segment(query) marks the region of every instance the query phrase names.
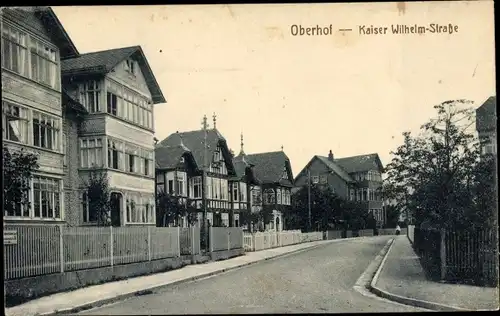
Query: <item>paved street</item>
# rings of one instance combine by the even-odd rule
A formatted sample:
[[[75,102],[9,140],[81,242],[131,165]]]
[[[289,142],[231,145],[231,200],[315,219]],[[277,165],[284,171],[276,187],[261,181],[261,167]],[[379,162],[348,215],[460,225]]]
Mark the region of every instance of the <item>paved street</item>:
[[[204,279],[162,289],[152,294],[136,297],[110,305],[82,312],[81,315],[166,314],[236,313],[288,313],[387,312],[419,311],[419,309],[394,303],[377,298],[366,297],[353,289],[355,283],[390,238],[391,237],[373,237],[356,239],[334,243],[325,246],[273,260],[267,261]]]

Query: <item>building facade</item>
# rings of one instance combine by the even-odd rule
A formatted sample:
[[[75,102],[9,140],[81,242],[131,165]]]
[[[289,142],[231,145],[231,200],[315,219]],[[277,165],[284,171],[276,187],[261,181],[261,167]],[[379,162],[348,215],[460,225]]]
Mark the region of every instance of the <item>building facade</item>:
[[[283,219],[283,215],[291,206],[291,190],[294,184],[290,160],[286,154],[282,151],[251,154],[245,154],[243,149],[235,159],[238,160],[244,160],[253,166],[253,171],[256,181],[252,185],[250,190],[251,198],[250,210],[254,212],[263,212],[270,215],[260,221],[258,228],[273,231],[282,231],[287,226]]]
[[[481,145],[481,154],[483,155],[490,154],[497,155],[497,145],[496,147],[497,135],[496,131],[497,129],[496,102],[496,96],[490,96],[476,111],[476,127]]]
[[[197,221],[198,226],[202,224],[205,208],[207,212],[206,219],[214,226],[224,226],[231,227],[240,224],[240,212],[246,210],[247,192],[244,185],[239,185],[244,176],[236,172],[233,162],[233,157],[223,136],[215,127],[209,129],[205,116],[204,121],[204,128],[199,130],[172,134],[156,145],[155,154],[157,162],[156,168],[157,192],[162,190],[170,195],[175,195],[182,198],[187,205],[198,210]],[[192,157],[192,161],[188,162],[187,157]]]
[[[96,219],[96,214],[89,207],[85,191],[85,184],[89,178],[91,172],[102,171],[108,178],[111,195],[111,222],[115,226],[155,224],[154,149],[154,105],[166,102],[140,46],[129,47],[83,54],[62,60],[62,82],[69,96],[81,103],[88,113],[83,120],[78,135],[80,183],[71,186],[81,186],[81,221],[92,226]]]
[[[2,83],[3,139],[7,147],[14,150],[24,148],[37,154],[40,167],[32,180],[30,193],[31,209],[4,212],[4,218],[10,220],[23,220],[27,219],[54,222],[65,222],[71,225],[96,225],[96,212],[90,208],[85,192],[87,179],[92,172],[102,172],[109,180],[112,202],[111,221],[114,226],[155,223],[154,198],[154,104],[166,102],[142,50],[139,46],[82,54],[78,52],[51,8],[2,9]]]
[[[380,192],[382,185],[382,176],[384,169],[378,154],[371,154],[335,159],[331,150],[327,157],[318,155],[314,156],[298,175],[295,180],[295,185],[299,187],[307,185],[309,177],[311,183],[330,187],[337,195],[345,200],[356,201],[360,203],[367,211],[372,213],[380,226],[385,223],[385,215],[383,209],[383,202]]]
[[[4,145],[10,150],[18,150],[22,149],[37,155],[39,167],[30,181],[30,189],[27,193],[32,207],[4,208],[4,220],[9,221],[55,223],[63,222],[65,217],[64,180],[63,116],[61,74],[61,59],[77,56],[78,52],[54,13],[51,9],[27,8],[1,8],[2,38],[1,69],[2,79],[2,120]]]

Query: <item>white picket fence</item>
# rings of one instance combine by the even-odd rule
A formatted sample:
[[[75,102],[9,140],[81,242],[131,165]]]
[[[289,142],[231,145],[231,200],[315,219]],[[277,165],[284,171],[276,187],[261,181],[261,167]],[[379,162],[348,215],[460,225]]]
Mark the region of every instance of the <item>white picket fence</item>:
[[[286,246],[300,243],[320,240],[324,239],[321,232],[303,233],[299,230],[290,230],[292,231],[271,232],[273,231],[250,233],[245,233],[243,238],[243,242],[245,251],[258,251],[273,248]]]

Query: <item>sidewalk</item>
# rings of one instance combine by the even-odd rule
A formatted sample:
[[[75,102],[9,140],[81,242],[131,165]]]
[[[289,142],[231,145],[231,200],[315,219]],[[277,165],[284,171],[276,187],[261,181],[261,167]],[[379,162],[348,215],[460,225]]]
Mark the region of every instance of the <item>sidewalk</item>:
[[[406,236],[399,236],[395,238],[393,245],[388,254],[375,285],[377,288],[390,294],[394,294],[401,297],[420,301],[424,301],[466,310],[487,310],[498,309],[499,303],[499,289],[466,285],[448,284],[431,281],[427,279],[419,260]]]
[[[50,314],[60,311],[71,312],[77,308],[88,307],[88,308],[112,302],[133,296],[137,293],[142,291],[151,290],[165,286],[198,279],[254,263],[265,260],[335,242],[344,241],[350,239],[336,239],[338,240],[318,241],[265,250],[256,252],[247,252],[245,255],[222,261],[210,262],[204,264],[190,265],[179,269],[166,272],[98,285],[91,286],[68,292],[55,294],[37,299],[20,305],[5,309],[5,316],[26,316],[46,314]]]

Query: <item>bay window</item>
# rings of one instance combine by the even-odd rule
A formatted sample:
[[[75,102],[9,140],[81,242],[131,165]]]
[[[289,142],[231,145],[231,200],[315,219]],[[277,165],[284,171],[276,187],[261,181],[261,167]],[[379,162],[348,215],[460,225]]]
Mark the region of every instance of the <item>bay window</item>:
[[[33,146],[54,150],[59,150],[59,142],[60,124],[60,120],[55,117],[44,114],[33,110],[33,118],[32,122],[33,130]]]
[[[2,48],[1,59],[2,67],[15,72],[23,76],[28,77],[29,75],[28,56],[27,49],[27,34],[14,28],[8,24],[2,23]]]
[[[155,210],[154,206],[155,202],[153,197],[142,197],[138,195],[130,195],[126,200],[126,219],[127,223],[149,223],[147,224],[155,223]]]
[[[56,50],[49,47],[40,41],[30,36],[31,68],[31,75],[32,79],[38,82],[49,86],[54,89],[58,89],[59,81],[58,79],[60,75],[58,69],[58,58]]]
[[[2,110],[4,115],[2,116],[3,124],[3,138],[8,140],[26,144],[28,143],[28,127],[29,123],[28,116],[28,112],[25,108],[3,101],[2,104]]]
[[[99,167],[103,166],[103,146],[101,138],[90,138],[86,139],[80,139],[81,168],[88,168]]]

